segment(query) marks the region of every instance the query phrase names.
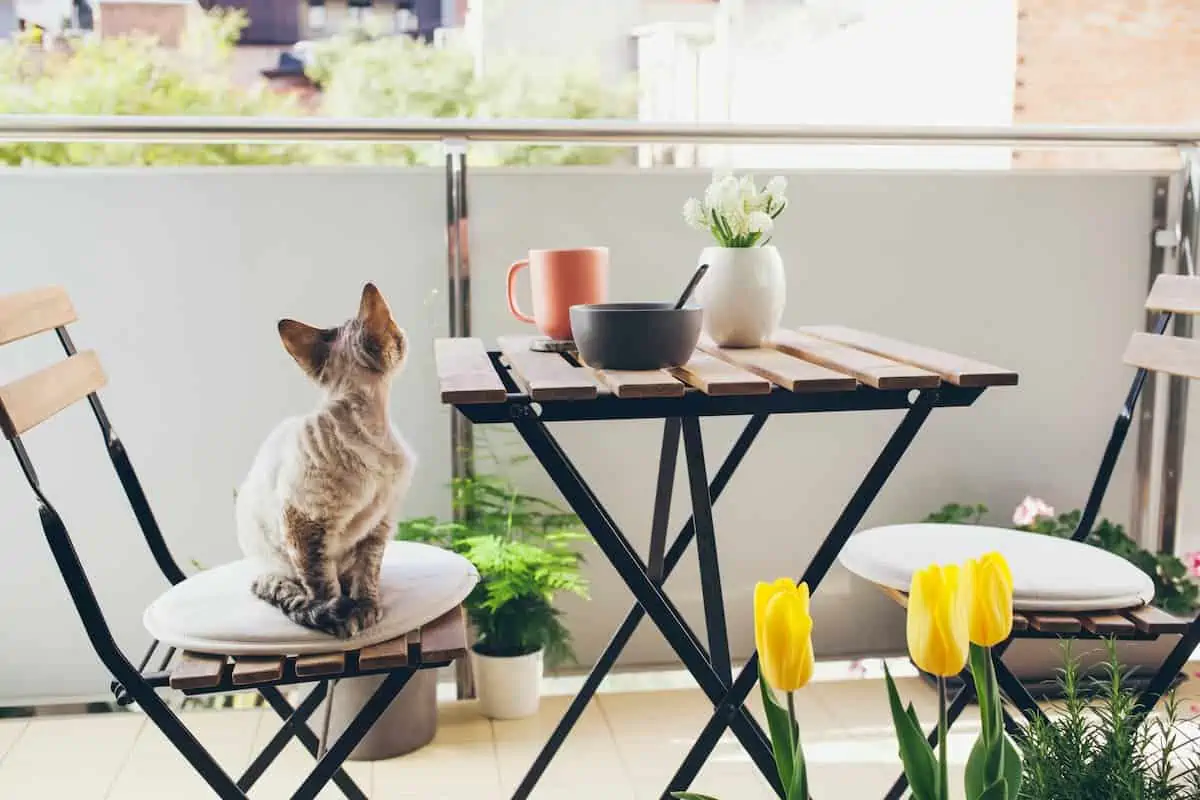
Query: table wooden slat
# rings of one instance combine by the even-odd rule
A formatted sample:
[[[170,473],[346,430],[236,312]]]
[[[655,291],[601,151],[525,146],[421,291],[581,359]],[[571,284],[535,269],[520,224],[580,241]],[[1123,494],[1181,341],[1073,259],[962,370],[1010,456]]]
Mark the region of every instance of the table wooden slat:
[[[220,685],[227,660],[226,656],[197,653],[185,650],[181,655],[172,672],[169,681],[171,687],[178,690],[210,689]]]
[[[1026,616],[1031,627],[1035,630],[1050,633],[1075,633],[1081,630],[1082,624],[1079,618],[1071,615],[1040,612],[1026,612]]]
[[[255,685],[277,681],[283,677],[285,658],[280,656],[235,656],[232,674],[232,681],[235,686]]]
[[[1023,612],[1013,612],[1013,631],[1023,631],[1027,630],[1029,626],[1029,621]]]
[[[596,398],[598,394],[597,384],[587,369],[574,366],[560,354],[531,351],[528,346],[533,337],[523,336],[507,336],[499,338],[500,349],[513,369],[514,376],[523,384],[532,400],[542,402],[569,400],[587,400]]]
[[[1200,276],[1160,274],[1156,279],[1145,304],[1147,310],[1192,314],[1200,314]]]
[[[1129,619],[1119,614],[1103,613],[1090,613],[1079,615],[1084,628],[1092,633],[1105,636],[1130,636],[1137,632],[1137,626]]]
[[[907,364],[897,362],[882,356],[812,335],[788,330],[779,330],[772,336],[771,345],[781,351],[852,376],[864,384],[881,390],[934,388],[940,384],[939,376],[927,370]]]
[[[1174,616],[1150,605],[1146,605],[1133,609],[1127,610],[1123,612],[1142,632],[1157,634],[1181,634],[1186,632],[1191,624],[1191,620]]]
[[[345,670],[345,653],[336,652],[298,656],[295,661],[295,670],[298,677],[311,677],[341,675]]]
[[[442,403],[468,404],[504,402],[507,394],[482,341],[475,338],[440,338],[435,341],[435,360]]]
[[[671,369],[670,373],[680,380],[712,396],[753,395],[769,394],[771,390],[771,382],[745,370],[697,350],[686,365]]]
[[[447,660],[465,655],[467,647],[467,637],[465,620],[462,608],[458,606],[420,629],[421,638],[420,640],[422,660],[426,662]]]
[[[673,397],[682,397],[686,390],[686,386],[665,370],[628,371],[592,369],[592,373],[599,382],[617,397],[623,399]]]
[[[359,652],[359,668],[365,670],[386,669],[408,665],[408,647],[405,635],[391,640],[364,648]]]
[[[800,332],[809,334],[927,370],[937,374],[950,383],[965,387],[1009,386],[1018,384],[1018,376],[1016,372],[973,359],[894,339],[837,325],[800,327]]]
[[[771,348],[728,349],[719,347],[711,341],[703,341],[698,345],[702,351],[725,362],[744,369],[792,392],[853,391],[858,385],[854,377],[787,354]]]

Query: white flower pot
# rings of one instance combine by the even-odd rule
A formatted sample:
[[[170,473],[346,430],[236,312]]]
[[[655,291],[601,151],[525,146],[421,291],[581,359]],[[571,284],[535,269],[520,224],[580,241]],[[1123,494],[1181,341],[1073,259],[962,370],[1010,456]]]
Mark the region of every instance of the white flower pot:
[[[484,655],[472,650],[471,654],[476,689],[482,713],[492,719],[518,719],[535,715],[539,708],[541,685],[543,674],[543,651],[516,657],[496,657]]]
[[[739,348],[758,347],[778,328],[783,313],[786,296],[786,285],[782,261],[776,248],[770,245],[761,247],[738,248],[708,247],[702,251],[699,263],[707,263],[710,267],[697,288],[697,300],[704,310],[703,330],[718,346]]]

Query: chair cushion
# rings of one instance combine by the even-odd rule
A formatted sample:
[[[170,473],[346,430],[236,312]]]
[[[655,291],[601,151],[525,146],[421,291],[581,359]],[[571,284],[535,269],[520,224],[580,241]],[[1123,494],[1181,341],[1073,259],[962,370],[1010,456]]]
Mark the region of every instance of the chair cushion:
[[[869,581],[908,593],[913,572],[933,563],[959,563],[995,550],[1005,556],[1014,578],[1014,609],[1025,611],[1091,611],[1124,609],[1148,604],[1154,597],[1154,585],[1149,577],[1129,561],[1099,548],[1047,535],[984,526],[940,524],[911,524],[880,527],[853,536],[838,558],[844,567]]]
[[[354,650],[393,639],[436,619],[463,602],[479,580],[474,566],[460,555],[428,545],[406,542],[391,542],[384,553],[381,570],[381,601],[383,613],[380,621],[351,639],[341,639],[298,625],[283,615],[278,609],[251,594],[251,583],[262,571],[261,562],[245,559],[203,571],[168,590],[148,607],[142,621],[151,635],[165,644],[193,651],[231,655],[287,655]]]

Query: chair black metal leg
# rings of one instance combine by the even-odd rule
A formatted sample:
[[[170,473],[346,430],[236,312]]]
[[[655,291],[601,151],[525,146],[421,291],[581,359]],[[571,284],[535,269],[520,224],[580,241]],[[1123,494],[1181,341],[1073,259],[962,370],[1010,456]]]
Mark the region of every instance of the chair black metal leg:
[[[635,603],[605,649],[598,657],[584,684],[573,700],[513,795],[513,800],[526,800],[533,790],[599,687],[645,616],[645,612],[641,605]],[[751,418],[731,448],[709,487],[710,500],[715,503],[726,487],[768,419],[766,414],[757,414]],[[695,517],[686,523],[666,554],[662,578],[669,576],[686,552],[695,534]],[[656,506],[656,525],[657,521],[658,498],[664,493],[662,478],[662,462],[670,456],[673,478],[679,429],[677,424],[674,433],[675,445],[668,451],[666,443],[670,433],[664,431],[664,445],[660,459],[660,478]],[[652,578],[654,559],[651,555],[650,572]],[[670,492],[669,484],[665,492]]]
[[[1002,659],[1003,651],[997,652],[998,648],[992,652],[993,666],[999,688],[1006,698],[1016,706],[1027,720],[1045,719],[1046,715],[1037,702],[1023,685],[1006,666]]]
[[[611,519],[533,409],[522,406],[513,409],[514,425],[572,509],[591,533],[595,541],[705,693],[715,705],[728,695],[730,688],[713,669],[702,649],[671,602],[648,576],[645,567],[630,544]],[[765,776],[778,784],[769,742],[764,732],[742,704],[738,703],[729,707],[722,715]]]
[[[391,672],[357,715],[338,738],[321,757],[312,772],[293,795],[291,800],[312,800],[340,768],[345,760],[404,687],[416,670],[411,668]]]
[[[719,567],[719,563],[700,425],[697,417],[686,417],[682,422],[684,445],[696,533],[696,545],[709,648],[709,656],[715,670],[727,685],[732,683],[732,668]]]
[[[849,501],[810,563],[801,580],[808,584],[811,592],[815,592],[836,558],[930,414],[936,396],[935,392],[925,391],[909,409]],[[710,756],[726,727],[731,710],[742,706],[758,678],[758,656],[756,652],[741,671],[728,694],[720,703],[664,792],[663,797],[669,797],[670,793],[686,790]]]
[[[661,584],[665,577],[665,556],[667,528],[669,524],[670,510],[681,425],[681,418],[667,418],[664,422],[663,440],[660,454],[658,475],[647,562],[649,577]]]
[[[259,689],[259,693],[280,717],[285,720],[284,728],[288,728],[287,721],[295,711],[276,687],[264,687]],[[369,800],[345,770],[339,767],[332,779],[348,800]],[[295,737],[314,758],[319,758],[319,741],[317,736],[305,722],[293,727]],[[326,684],[322,681],[319,689],[314,689],[313,695],[319,691],[323,696],[327,690]],[[310,694],[305,703],[313,696]]]
[[[296,736],[299,729],[307,724],[307,720],[316,709],[327,694],[327,684],[322,682],[315,685],[312,690],[290,715],[284,716],[282,725],[238,780],[237,785],[242,791],[249,791],[292,738]]]
[[[115,675],[142,710],[187,760],[221,800],[246,800],[246,794],[238,787],[233,779],[215,760],[175,714],[138,673],[126,675]]]
[[[1176,676],[1190,659],[1200,643],[1200,617],[1197,617],[1189,626],[1158,671],[1140,694],[1137,703],[1137,714],[1143,718],[1150,713],[1170,687]]]

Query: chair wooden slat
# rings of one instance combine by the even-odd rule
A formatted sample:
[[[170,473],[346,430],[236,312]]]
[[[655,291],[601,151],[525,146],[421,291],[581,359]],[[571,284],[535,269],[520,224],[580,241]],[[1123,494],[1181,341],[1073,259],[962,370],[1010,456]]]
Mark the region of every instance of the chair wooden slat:
[[[1159,635],[1178,634],[1186,633],[1191,624],[1191,620],[1174,616],[1150,605],[1145,605],[1140,607],[1127,610],[1123,612],[1137,627],[1141,632]]]
[[[629,371],[592,369],[592,372],[598,382],[620,399],[673,397],[683,397],[686,386],[665,370]]]
[[[761,348],[728,349],[719,347],[710,341],[700,342],[699,348],[704,352],[725,362],[744,369],[792,392],[854,391],[858,383],[853,376],[787,354],[775,349]]]
[[[396,667],[405,666],[409,663],[406,636],[401,636],[394,639],[378,644],[363,648],[359,653],[359,668],[364,670],[386,669]]]
[[[458,606],[432,622],[422,627],[420,632],[421,658],[423,662],[433,662],[453,659],[465,655],[467,648],[467,636],[465,620],[462,608]]]
[[[771,342],[773,347],[783,352],[852,376],[865,385],[884,390],[934,388],[942,382],[939,376],[925,369],[902,363],[859,349],[804,333],[780,329],[773,336]]]
[[[1076,633],[1082,630],[1082,624],[1080,619],[1072,615],[1037,612],[1025,612],[1031,629],[1048,633]]]
[[[295,659],[295,672],[298,677],[315,677],[339,675],[345,671],[346,665],[345,652],[316,654],[299,656]]]
[[[1009,386],[1018,384],[1018,373],[973,359],[841,326],[828,325],[801,327],[800,332],[809,334],[933,372],[952,384],[967,387]]]
[[[17,340],[75,322],[77,318],[75,310],[65,290],[61,287],[51,286],[0,297],[0,346]]]
[[[1135,333],[1130,340],[1124,355],[1125,363],[1155,371],[1161,371],[1191,378],[1200,378],[1200,340],[1147,333]]]
[[[1097,635],[1121,637],[1134,635],[1138,630],[1133,621],[1119,614],[1105,613],[1091,613],[1079,615],[1084,628],[1088,631]]]
[[[1029,627],[1029,621],[1023,612],[1013,612],[1013,631],[1026,631]]]
[[[284,672],[285,657],[280,656],[235,656],[232,672],[232,683],[236,686],[243,686],[265,684],[281,680]]]
[[[541,402],[594,399],[598,394],[598,386],[588,370],[572,365],[559,353],[536,352],[528,349],[533,337],[523,336],[499,337],[500,348],[505,358],[512,367],[514,376],[525,388],[532,400]]]
[[[72,404],[103,387],[106,383],[106,376],[94,351],[84,351],[26,377],[0,387],[0,428],[8,438],[19,435],[45,421]]]
[[[896,590],[892,588],[876,584],[881,591],[903,608],[907,607],[908,598],[906,593]],[[1026,631],[1029,627],[1029,621],[1023,612],[1013,612],[1013,631]]]
[[[1188,314],[1200,314],[1200,276],[1162,274],[1157,277],[1145,304],[1146,310],[1165,311]]]
[[[185,650],[178,659],[169,679],[170,686],[177,690],[186,690],[209,689],[219,686],[222,680],[227,661],[225,656],[198,653]]]
[[[697,350],[686,365],[668,370],[676,378],[712,396],[756,395],[769,394],[771,390],[771,382],[738,367],[701,352]]]
[[[474,338],[435,339],[435,361],[442,403],[466,404],[503,402],[508,395],[482,341]]]

